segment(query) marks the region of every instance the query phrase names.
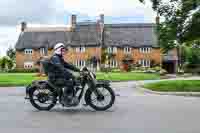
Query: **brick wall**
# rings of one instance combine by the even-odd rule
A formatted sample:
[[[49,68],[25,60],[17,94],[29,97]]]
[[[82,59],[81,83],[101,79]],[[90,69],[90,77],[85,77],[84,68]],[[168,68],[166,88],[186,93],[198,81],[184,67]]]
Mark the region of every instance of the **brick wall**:
[[[36,64],[35,64],[40,58],[41,57],[43,56],[40,54],[40,50],[32,49],[32,54],[25,54],[24,50],[18,51],[16,51],[16,68],[19,69],[24,69],[24,63],[27,62],[33,62],[34,64],[33,63],[33,68],[37,67],[36,66]],[[48,51],[49,54],[51,51]]]
[[[138,50],[140,49],[134,49],[133,52],[134,61],[137,62],[142,59],[153,60],[154,60],[156,64],[160,64],[162,61],[161,54],[161,50],[159,49],[152,49],[150,53],[142,53]]]
[[[161,50],[159,49],[152,49],[150,53],[141,53],[139,50],[139,48],[132,48],[130,53],[128,53],[130,56],[131,54],[132,60],[133,58],[133,63],[138,63],[139,61],[139,60],[143,59],[150,60],[154,60],[156,64],[161,64],[162,60],[161,55]],[[123,48],[118,48],[117,51],[115,58],[117,61],[120,68],[122,68],[123,64],[122,62],[125,56],[128,54],[126,53],[125,53]]]
[[[95,56],[99,58],[101,57],[101,51],[100,47],[87,47],[84,53],[78,53],[76,52],[76,48],[70,48],[66,55],[64,57],[66,61],[73,63],[78,59],[81,60],[85,60],[85,61],[93,56]],[[161,54],[161,50],[159,49],[151,49],[153,50],[149,53],[141,53],[138,48],[132,48],[131,51],[130,55],[132,56],[134,63],[138,63],[139,60],[144,59],[153,60],[156,62],[154,63],[160,64],[162,61]],[[26,55],[25,56],[24,51],[16,51],[16,67],[19,69],[23,69],[24,67],[24,62],[28,61],[32,61],[35,62],[40,59],[41,55],[39,50],[33,50],[32,56],[30,55]],[[117,51],[115,58],[117,61],[120,68],[122,67],[122,60],[123,60],[126,53],[124,53],[124,49],[122,48],[118,48]],[[53,53],[53,50],[49,50],[48,53],[49,58]]]
[[[76,52],[76,48],[70,48],[68,52],[67,53],[64,58],[65,58],[65,60],[70,62],[73,63],[78,59],[81,60],[85,60],[85,61],[90,58],[94,56],[98,57],[98,59],[101,55],[101,49],[98,47],[88,47],[86,48],[84,53],[78,52]]]

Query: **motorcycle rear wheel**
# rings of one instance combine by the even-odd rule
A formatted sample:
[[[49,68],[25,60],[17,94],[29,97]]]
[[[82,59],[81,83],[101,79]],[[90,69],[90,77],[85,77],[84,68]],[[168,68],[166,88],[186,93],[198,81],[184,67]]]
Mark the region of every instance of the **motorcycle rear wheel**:
[[[37,109],[43,111],[48,111],[54,107],[56,105],[57,101],[57,96],[53,90],[54,89],[49,88],[49,87],[42,89],[40,89],[35,87],[31,89],[30,92],[29,97],[30,95],[30,103]],[[48,101],[49,101],[50,98],[51,103],[48,104],[48,106],[42,107],[44,106],[39,105],[39,103],[43,104],[47,104],[48,103],[44,103]],[[36,96],[35,93],[36,91],[40,91],[39,92]],[[39,102],[38,104],[37,102],[38,100]],[[45,91],[47,92],[44,92]]]

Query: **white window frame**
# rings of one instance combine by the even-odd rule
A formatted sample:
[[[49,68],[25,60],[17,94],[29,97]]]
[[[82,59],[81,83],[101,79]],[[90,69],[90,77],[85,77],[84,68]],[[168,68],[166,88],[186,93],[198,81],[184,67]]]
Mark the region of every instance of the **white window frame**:
[[[130,47],[124,47],[124,53],[131,53],[132,48]]]
[[[142,53],[151,53],[152,48],[150,47],[141,47],[143,48],[139,48],[139,51]]]
[[[24,62],[24,69],[32,69],[34,67],[34,63],[32,62]]]
[[[142,59],[137,62],[143,67],[150,67],[151,65],[151,61],[147,59]]]
[[[108,47],[107,50],[108,53],[117,53],[117,47]]]
[[[84,60],[76,60],[75,65],[80,68],[82,68],[86,66],[86,61]]]
[[[113,68],[117,68],[118,67],[118,63],[117,60],[109,60],[109,66]]]
[[[26,54],[32,55],[33,54],[33,50],[31,49],[25,49],[24,52]]]
[[[81,46],[76,48],[76,52],[80,53],[84,53],[86,49],[84,46]]]

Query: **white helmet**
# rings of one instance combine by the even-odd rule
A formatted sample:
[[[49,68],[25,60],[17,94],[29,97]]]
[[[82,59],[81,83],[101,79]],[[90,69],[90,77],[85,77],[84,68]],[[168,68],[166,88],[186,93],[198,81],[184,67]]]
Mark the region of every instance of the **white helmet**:
[[[63,43],[57,43],[54,47],[54,53],[57,54],[61,55],[61,49],[66,47],[65,46]]]

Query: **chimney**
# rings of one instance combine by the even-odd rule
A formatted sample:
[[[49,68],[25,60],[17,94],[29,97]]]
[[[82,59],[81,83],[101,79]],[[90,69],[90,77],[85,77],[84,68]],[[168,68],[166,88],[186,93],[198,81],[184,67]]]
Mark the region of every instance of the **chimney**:
[[[101,34],[103,34],[104,26],[104,14],[100,14],[100,20],[97,21]]]
[[[100,23],[104,24],[104,14],[100,14]]]
[[[24,32],[27,27],[27,23],[26,22],[22,22],[21,25],[21,32]]]
[[[100,14],[100,20],[97,21],[97,29],[100,34],[100,40],[102,47],[104,44],[104,14]]]
[[[73,29],[76,27],[76,19],[77,19],[76,15],[72,14],[74,15],[71,15],[71,25]]]
[[[157,25],[160,24],[160,18],[158,14],[156,17],[156,23]]]

